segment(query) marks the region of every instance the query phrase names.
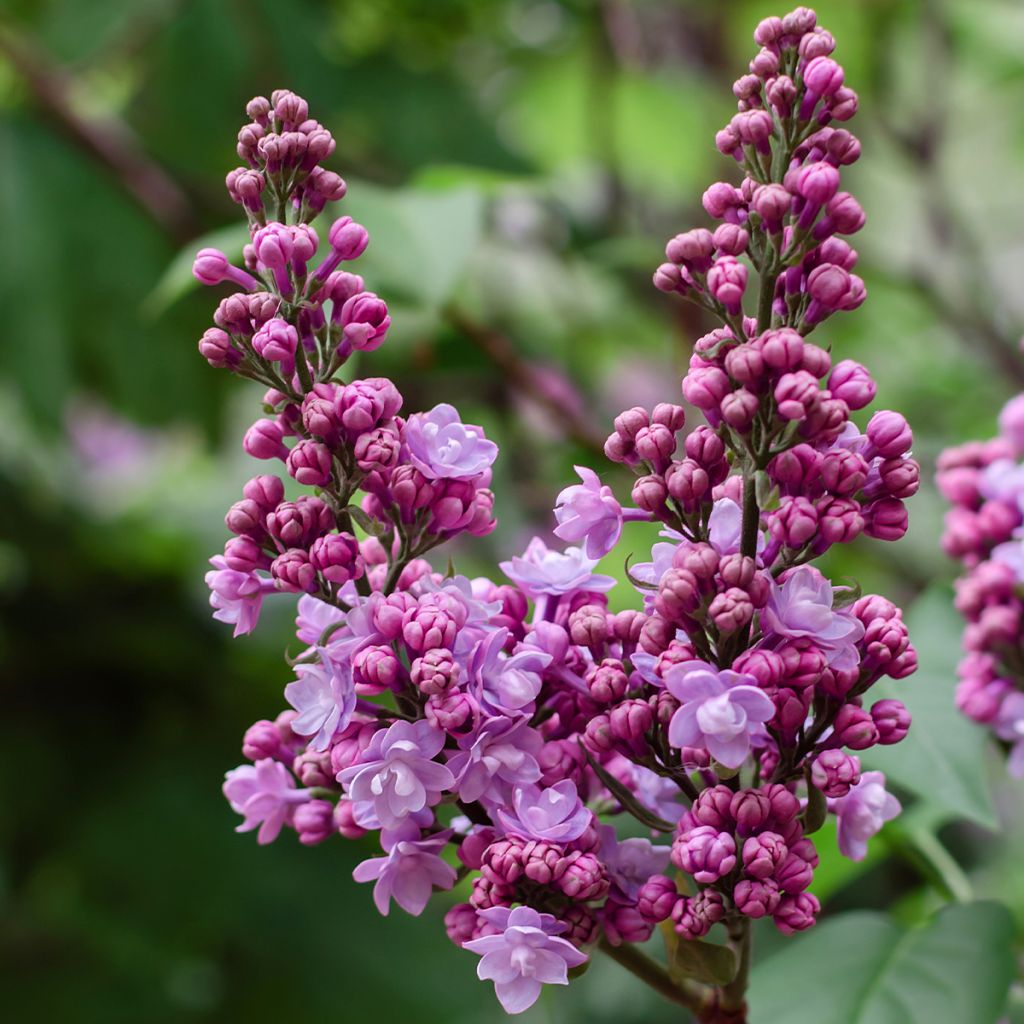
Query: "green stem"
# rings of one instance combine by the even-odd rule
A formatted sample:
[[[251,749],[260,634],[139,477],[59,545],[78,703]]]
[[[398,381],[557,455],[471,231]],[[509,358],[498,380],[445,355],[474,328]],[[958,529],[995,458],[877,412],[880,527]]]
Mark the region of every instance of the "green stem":
[[[751,927],[750,918],[738,917],[729,927],[730,944],[736,956],[737,972],[733,980],[721,988],[719,1004],[721,1008],[731,1014],[739,1014],[744,1010],[751,958]]]
[[[642,952],[635,946],[628,943],[613,947],[606,939],[601,939],[599,949],[629,971],[663,997],[698,1014],[708,1006],[708,992],[704,987],[683,980],[677,985],[671,978],[666,969]]]

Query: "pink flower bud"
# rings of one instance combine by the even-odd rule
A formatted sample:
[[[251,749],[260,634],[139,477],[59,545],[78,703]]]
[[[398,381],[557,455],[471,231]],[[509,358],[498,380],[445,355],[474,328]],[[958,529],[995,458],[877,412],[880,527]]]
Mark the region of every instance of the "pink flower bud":
[[[317,589],[316,570],[310,562],[308,553],[301,549],[289,549],[275,559],[271,565],[270,570],[278,589],[289,592],[299,593],[303,592],[314,593]]]
[[[321,442],[305,439],[300,441],[291,449],[286,462],[288,472],[300,483],[307,486],[323,487],[330,483],[332,476],[332,456],[329,448]]]
[[[913,442],[913,436],[907,421],[901,414],[886,410],[881,410],[873,415],[867,426],[866,434],[878,454],[884,458],[891,458],[904,454],[910,450]]]
[[[889,745],[899,742],[907,735],[911,722],[911,717],[904,704],[897,700],[887,699],[879,701],[872,705],[870,712],[872,719],[878,730],[880,744]]]
[[[284,432],[280,425],[275,420],[267,419],[260,419],[255,422],[246,433],[243,440],[243,447],[250,456],[260,459],[267,459],[278,458],[282,460],[287,459],[289,453],[287,447],[283,443]]]

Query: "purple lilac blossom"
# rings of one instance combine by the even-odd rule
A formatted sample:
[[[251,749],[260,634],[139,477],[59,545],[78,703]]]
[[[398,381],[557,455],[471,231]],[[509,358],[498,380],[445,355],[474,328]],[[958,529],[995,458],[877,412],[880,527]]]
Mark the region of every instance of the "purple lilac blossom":
[[[233,810],[245,817],[243,823],[236,827],[236,832],[248,832],[259,826],[257,841],[262,845],[273,842],[297,805],[310,800],[309,790],[295,788],[295,780],[284,765],[277,761],[268,758],[256,761],[254,765],[244,765],[226,773],[223,791]]]
[[[511,808],[499,807],[497,813],[500,824],[508,832],[520,835],[526,838],[561,843],[567,843],[581,836],[593,818],[592,813],[581,802],[574,783],[569,780],[564,780],[544,790],[534,785],[514,787]]]
[[[298,639],[312,647],[319,644],[325,630],[338,623],[346,622],[346,615],[340,608],[307,594],[299,596],[297,608],[296,633]]]
[[[498,446],[486,438],[481,427],[461,423],[458,411],[453,406],[443,403],[426,413],[413,414],[406,422],[405,437],[411,463],[428,479],[458,478],[472,478],[486,472],[497,458]]]
[[[668,736],[670,744],[675,748],[691,747],[704,748],[719,762],[729,768],[740,768],[749,753],[752,736],[763,731],[763,724],[775,715],[775,707],[770,698],[758,687],[755,677],[728,670],[720,670],[702,661],[689,661],[675,666],[665,673],[666,688],[682,703],[670,721]]]
[[[522,1013],[536,1002],[543,984],[568,984],[568,968],[578,966],[586,961],[588,957],[566,940],[557,936],[568,927],[551,915],[540,913],[526,906],[513,908],[495,907],[478,912],[478,917],[501,932],[464,942],[463,948],[482,955],[477,972],[480,980],[494,980],[497,998],[508,1014]]]
[[[456,871],[439,856],[453,833],[450,828],[422,838],[419,827],[407,821],[400,829],[381,832],[381,842],[387,856],[364,860],[353,871],[353,878],[358,882],[376,881],[373,892],[374,903],[381,914],[387,917],[392,899],[409,914],[419,917],[428,902],[435,887],[442,890],[452,889],[457,877]]]
[[[285,687],[283,695],[298,715],[291,723],[291,728],[298,735],[312,737],[309,741],[309,748],[319,752],[327,749],[333,736],[347,725],[355,708],[356,700],[355,688],[349,663],[336,661],[322,647],[318,652],[319,662],[296,665],[297,679]]]
[[[668,867],[671,851],[668,846],[655,846],[645,838],[630,838],[619,841],[614,826],[598,825],[597,830],[600,841],[600,859],[611,879],[628,899],[635,900],[642,885],[648,881],[652,875],[664,873]]]
[[[866,856],[868,840],[878,832],[884,824],[898,816],[902,809],[898,800],[885,790],[885,775],[881,772],[863,772],[858,783],[852,787],[846,796],[828,802],[829,809],[837,815],[838,821],[837,835],[840,852],[851,860],[860,861]]]
[[[762,625],[767,634],[792,638],[807,637],[816,643],[824,652],[831,667],[841,670],[855,669],[860,661],[856,643],[864,636],[864,626],[852,615],[846,612],[833,610],[834,591],[831,584],[820,572],[809,566],[801,566],[793,571],[781,585],[773,584],[767,605],[762,613]]]
[[[476,645],[468,660],[468,673],[479,701],[497,713],[511,713],[520,711],[532,703],[541,690],[542,682],[539,674],[552,660],[551,655],[536,648],[527,647],[510,656],[504,654],[503,649],[508,637],[508,630],[501,628],[492,632]]]
[[[215,569],[206,573],[205,580],[211,591],[210,604],[215,610],[212,617],[218,621],[235,625],[234,637],[250,633],[257,625],[264,595],[275,590],[273,581],[254,572],[240,572],[229,568],[223,556],[217,555],[208,560]]]
[[[353,801],[370,803],[381,825],[388,829],[398,828],[406,817],[438,802],[443,792],[454,786],[454,779],[448,767],[432,760],[444,746],[445,734],[422,720],[415,722],[398,721],[375,734],[359,761],[339,773],[338,778]]]
[[[572,543],[583,541],[586,557],[597,560],[607,554],[617,543],[621,534],[623,522],[623,510],[609,486],[603,485],[595,472],[587,467],[574,466],[583,483],[564,488],[556,498],[555,514],[558,524],[553,533],[562,540]]]
[[[1024,778],[1024,693],[1014,690],[1003,699],[994,724],[994,730],[999,738],[1011,744],[1007,765],[1008,773],[1015,778]]]
[[[541,770],[536,758],[543,744],[540,734],[523,719],[502,718],[486,718],[477,729],[458,739],[459,750],[448,758],[448,766],[455,777],[460,800],[471,803],[484,798],[499,803],[512,786],[536,782],[541,776]]]
[[[997,545],[992,551],[991,558],[996,561],[1009,566],[1018,582],[1024,582],[1024,539],[1016,539]]]
[[[587,557],[582,549],[577,547],[567,547],[564,553],[549,549],[540,538],[534,536],[523,555],[499,564],[502,571],[525,592],[532,597],[543,595],[559,596],[577,591],[591,591],[603,593],[615,586],[614,578],[593,573],[597,561]]]

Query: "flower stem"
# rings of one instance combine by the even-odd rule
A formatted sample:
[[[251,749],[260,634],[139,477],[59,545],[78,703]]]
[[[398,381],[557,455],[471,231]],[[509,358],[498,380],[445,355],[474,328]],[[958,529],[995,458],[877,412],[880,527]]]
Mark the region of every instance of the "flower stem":
[[[599,949],[629,971],[667,1000],[683,1006],[698,1014],[709,1005],[710,990],[695,983],[682,981],[677,985],[671,978],[666,969],[642,952],[634,945],[626,943],[618,946],[611,945],[606,939],[602,939]]]

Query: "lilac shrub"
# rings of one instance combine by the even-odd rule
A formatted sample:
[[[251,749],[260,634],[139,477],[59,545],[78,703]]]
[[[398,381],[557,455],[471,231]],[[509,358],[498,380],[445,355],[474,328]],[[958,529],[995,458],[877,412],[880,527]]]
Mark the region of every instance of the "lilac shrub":
[[[956,698],[959,709],[970,718],[989,727],[1007,752],[1007,769],[1013,777],[1024,778],[1024,395],[1018,395],[1006,404],[999,415],[999,434],[986,442],[975,441],[943,451],[938,462],[937,486],[952,506],[947,514],[942,544],[946,553],[960,562],[964,570],[956,585],[956,606],[966,622]]]
[[[698,342],[681,390],[708,422],[684,432],[687,415],[679,404],[629,409],[616,418],[605,454],[637,475],[629,505],[587,467],[557,498],[555,535],[570,545],[562,551],[535,537],[523,554],[500,564],[507,583],[438,573],[423,556],[459,534],[483,535],[495,527],[489,476],[498,448],[448,404],[408,415],[392,381],[345,376],[348,358],[386,341],[388,309],[347,266],[367,247],[367,232],[347,216],[333,221],[322,256],[311,221],[346,185],[322,165],[334,142],[291,92],[252,100],[228,187],[251,224],[243,271],[213,249],[200,252],[194,272],[203,282],[232,284],[199,348],[209,362],[264,385],[264,414],[244,436],[249,455],[278,463],[307,493],[288,499],[279,475],[256,476],[227,514],[228,542],[208,577],[215,616],[243,635],[257,626],[262,601],[296,595],[298,653],[280,715],[251,725],[242,741],[247,764],[228,773],[224,794],[262,844],[289,828],[308,846],[339,835],[380,845],[355,871],[382,911],[422,912],[432,893],[462,887],[444,917],[449,938],[472,955],[509,1014],[532,1006],[543,985],[566,984],[598,947],[703,1021],[743,1022],[752,920],[769,917],[784,934],[811,927],[820,908],[809,888],[818,859],[811,835],[834,813],[843,854],[862,858],[868,839],[900,809],[878,772],[862,773],[857,751],[903,739],[910,719],[898,700],[869,701],[876,680],[909,675],[917,663],[898,609],[885,598],[834,587],[811,562],[837,543],[902,537],[918,473],[906,422],[895,412],[877,412],[862,433],[849,416],[871,403],[876,387],[866,369],[807,339],[831,314],[864,301],[854,252],[842,238],[864,222],[855,198],[840,190],[840,169],[860,155],[856,138],[832,125],[855,114],[856,99],[830,55],[833,39],[804,8],[760,23],[751,73],[735,83],[740,112],[716,139],[744,175],[740,187],[718,182],[705,193],[705,207],[721,224],[674,237],[654,283],[698,303],[723,324]],[[648,560],[628,569],[637,608],[612,613],[607,599],[617,580],[595,571],[631,520],[661,529]],[[723,937],[729,979],[700,970],[708,935]],[[660,927],[670,948],[671,974],[636,948]],[[756,317],[743,312],[751,271],[761,278]]]

